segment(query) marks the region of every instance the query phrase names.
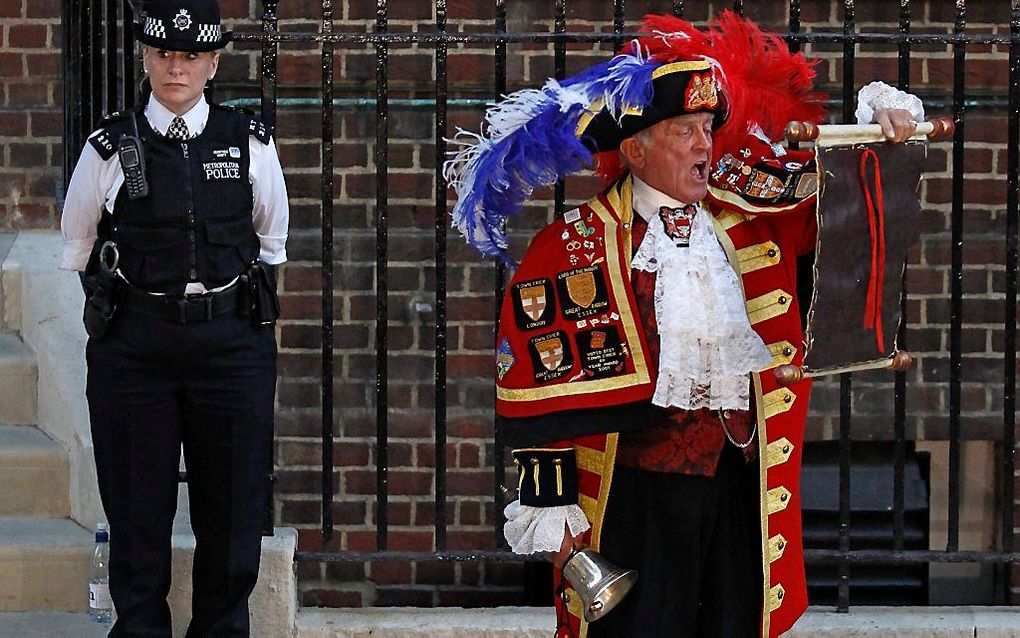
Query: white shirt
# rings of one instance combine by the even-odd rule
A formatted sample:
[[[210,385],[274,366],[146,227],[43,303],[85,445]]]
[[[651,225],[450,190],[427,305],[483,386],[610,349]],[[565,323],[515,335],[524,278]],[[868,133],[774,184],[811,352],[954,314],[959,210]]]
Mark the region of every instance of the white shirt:
[[[632,262],[633,269],[657,273],[653,298],[660,341],[658,372],[652,404],[691,410],[703,408],[747,410],[749,403],[748,373],[761,370],[771,362],[771,355],[749,323],[740,282],[714,232],[711,215],[698,205],[691,224],[688,244],[679,248],[665,232],[659,213],[660,207],[680,208],[682,203],[648,185],[635,176],[633,180],[632,206],[648,223],[648,228]]]
[[[660,207],[665,206],[672,208],[684,208],[685,204],[650,186],[635,175],[632,184],[632,208],[647,222],[657,215]]]
[[[117,196],[124,182],[118,156],[115,152],[110,159],[104,161],[90,143],[86,143],[70,180],[61,219],[61,229],[64,245],[61,268],[71,270],[84,270],[97,235],[97,228],[103,208],[113,214]],[[274,142],[264,143],[249,135],[250,160],[248,176],[253,192],[252,222],[260,243],[260,259],[270,264],[278,264],[287,260],[285,245],[288,234],[289,204],[282,169]],[[154,131],[164,135],[175,115],[151,95],[143,113]],[[195,106],[182,116],[192,136],[200,134],[206,126],[210,108],[203,96]],[[200,283],[190,282],[185,291],[190,294],[206,291]]]

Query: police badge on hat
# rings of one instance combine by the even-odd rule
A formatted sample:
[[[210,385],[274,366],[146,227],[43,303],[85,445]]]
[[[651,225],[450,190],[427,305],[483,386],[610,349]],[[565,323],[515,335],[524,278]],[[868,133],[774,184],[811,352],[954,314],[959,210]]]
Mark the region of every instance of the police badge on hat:
[[[144,44],[161,49],[176,51],[189,51],[196,52],[217,50],[224,47],[232,37],[232,33],[222,29],[218,4],[215,0],[150,0],[144,4],[144,10],[138,14],[139,21],[134,24],[135,37]]]

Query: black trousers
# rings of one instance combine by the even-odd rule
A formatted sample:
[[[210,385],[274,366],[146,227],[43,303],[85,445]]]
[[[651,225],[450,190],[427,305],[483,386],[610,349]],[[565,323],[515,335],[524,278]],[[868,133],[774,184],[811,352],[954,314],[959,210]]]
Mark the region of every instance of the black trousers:
[[[618,467],[614,471],[599,551],[615,565],[639,570],[638,584],[617,608],[589,626],[589,638],[633,638],[700,637],[752,638],[759,635],[762,584],[757,463],[746,464],[739,450],[727,444],[714,477],[661,473]]]
[[[193,614],[187,636],[244,636],[249,634],[248,599],[258,577],[262,522],[269,492],[276,375],[276,343],[272,327],[256,327],[231,313],[184,325],[125,308],[102,339],[90,339],[86,352],[88,367],[87,392],[100,494],[111,528],[110,587],[118,618],[110,636],[171,636],[171,619],[167,599],[171,575],[171,532],[177,502],[179,462],[182,446],[187,470],[192,527],[197,541],[193,569]]]

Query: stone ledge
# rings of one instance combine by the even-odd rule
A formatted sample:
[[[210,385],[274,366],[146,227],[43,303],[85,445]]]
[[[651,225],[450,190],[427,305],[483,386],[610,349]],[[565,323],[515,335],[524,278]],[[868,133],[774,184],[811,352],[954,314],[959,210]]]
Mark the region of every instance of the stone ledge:
[[[1020,637],[1020,607],[976,607],[858,607],[847,613],[837,613],[827,608],[812,607],[786,636],[790,638],[805,638],[818,636],[876,638],[880,636],[902,638],[997,638]]]
[[[259,578],[249,603],[252,634],[253,638],[277,638],[294,634],[294,619],[297,612],[297,588],[294,555],[297,544],[297,531],[293,528],[277,527],[273,537],[263,537]],[[193,534],[175,533],[172,538],[173,553],[172,582],[169,598],[174,624],[174,636],[183,636],[191,616],[191,579],[195,542]]]
[[[301,638],[412,638],[417,636],[432,638],[548,638],[554,630],[554,617],[551,608],[504,607],[492,609],[437,608],[433,609],[405,608],[327,609],[303,608],[298,612],[296,637]],[[827,608],[816,607],[810,609],[791,631],[784,635],[790,638],[890,638],[997,638],[1020,637],[1020,607],[858,607],[845,614],[833,612]]]
[[[456,608],[426,609],[404,608],[326,609],[304,608],[299,612],[296,633],[269,634],[266,627],[254,626],[257,615],[253,614],[253,635],[294,636],[301,638],[387,638],[419,636],[433,638],[549,638],[553,629],[553,616],[550,608],[503,607],[494,609],[462,609]],[[937,607],[923,608],[861,607],[846,614],[838,614],[826,608],[811,608],[786,638],[817,636],[824,638],[922,638],[1003,638],[1020,636],[1020,607]],[[68,636],[80,637],[105,635],[104,627],[89,622],[86,614],[28,613],[0,613],[0,627],[19,637]]]
[[[512,607],[482,609],[442,608],[388,608],[332,609],[302,608],[297,615],[297,638],[390,638],[419,636],[433,638],[547,638],[553,633],[555,622],[551,608]]]

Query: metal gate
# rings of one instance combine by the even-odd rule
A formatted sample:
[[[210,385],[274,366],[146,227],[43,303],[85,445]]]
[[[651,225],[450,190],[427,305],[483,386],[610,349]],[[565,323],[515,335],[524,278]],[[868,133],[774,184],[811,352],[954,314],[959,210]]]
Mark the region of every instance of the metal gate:
[[[388,0],[375,0],[375,29],[361,34],[336,29],[337,2],[322,0],[318,32],[280,31],[277,1],[261,2],[261,29],[235,33],[235,42],[261,47],[261,97],[257,101],[263,120],[273,128],[278,109],[298,102],[277,96],[277,55],[281,42],[318,45],[322,82],[316,102],[321,112],[320,134],[322,171],[321,178],[321,497],[321,532],[328,549],[335,530],[331,505],[334,500],[334,293],[334,126],[336,106],[353,100],[335,95],[334,58],[337,48],[371,46],[375,53],[374,93],[353,99],[375,106],[376,123],[373,157],[375,168],[375,266],[376,551],[330,550],[297,552],[297,562],[390,561],[517,561],[521,558],[503,550],[450,550],[447,541],[447,342],[448,336],[447,273],[448,193],[440,168],[447,152],[448,110],[452,105],[481,107],[488,99],[451,95],[447,80],[449,47],[464,44],[491,46],[495,81],[490,95],[493,100],[515,87],[507,87],[508,45],[551,45],[555,76],[566,75],[568,46],[621,43],[634,34],[626,32],[627,1],[615,0],[610,29],[572,33],[567,28],[568,0],[551,1],[553,17],[549,32],[515,32],[508,30],[508,5],[525,0],[494,0],[494,20],[486,29],[449,29],[447,0],[434,0],[434,22],[416,31],[390,30]],[[784,7],[789,22],[784,36],[793,50],[811,44],[841,47],[842,90],[834,102],[841,107],[842,120],[850,122],[855,91],[853,80],[858,45],[884,45],[895,50],[899,86],[924,93],[924,86],[910,86],[912,51],[919,46],[946,45],[952,49],[952,94],[925,94],[927,104],[949,108],[957,124],[952,146],[949,301],[948,500],[948,539],[944,550],[904,549],[904,471],[907,448],[907,385],[904,373],[896,373],[893,424],[893,525],[889,549],[852,549],[850,541],[851,519],[852,375],[841,376],[838,442],[839,493],[838,540],[833,547],[805,551],[807,562],[834,565],[838,572],[838,609],[849,609],[851,566],[863,564],[989,563],[1001,566],[1002,588],[1008,590],[1008,565],[1020,562],[1016,546],[1016,373],[1017,231],[1020,118],[1020,0],[1011,0],[1009,34],[968,34],[968,3],[956,0],[952,33],[913,33],[914,6],[926,3],[900,0],[896,32],[877,33],[859,29],[854,0],[839,2],[842,18],[841,32],[803,31],[801,0],[767,3]],[[435,267],[434,314],[434,552],[389,549],[389,435],[387,323],[389,319],[387,268],[389,249],[389,111],[394,104],[426,103],[432,106],[434,117],[434,263]],[[999,548],[987,551],[960,551],[962,330],[964,309],[964,145],[968,110],[987,107],[1007,108],[1006,189],[1003,340],[1001,376],[1001,451],[998,470]],[[130,24],[138,2],[121,0],[64,0],[63,5],[65,136],[64,169],[68,177],[86,136],[101,115],[133,105],[137,70]],[[433,49],[434,83],[431,98],[389,98],[390,46],[410,44]],[[1008,47],[1008,95],[967,91],[968,47]],[[500,504],[506,466],[503,446],[496,440],[491,499]],[[685,1],[674,0],[654,9],[684,17]],[[553,194],[556,215],[564,212],[565,189],[561,182]],[[495,298],[500,300],[507,273],[497,267]],[[493,530],[497,547],[504,547],[499,515]],[[742,13],[746,4],[738,0],[728,5]]]

